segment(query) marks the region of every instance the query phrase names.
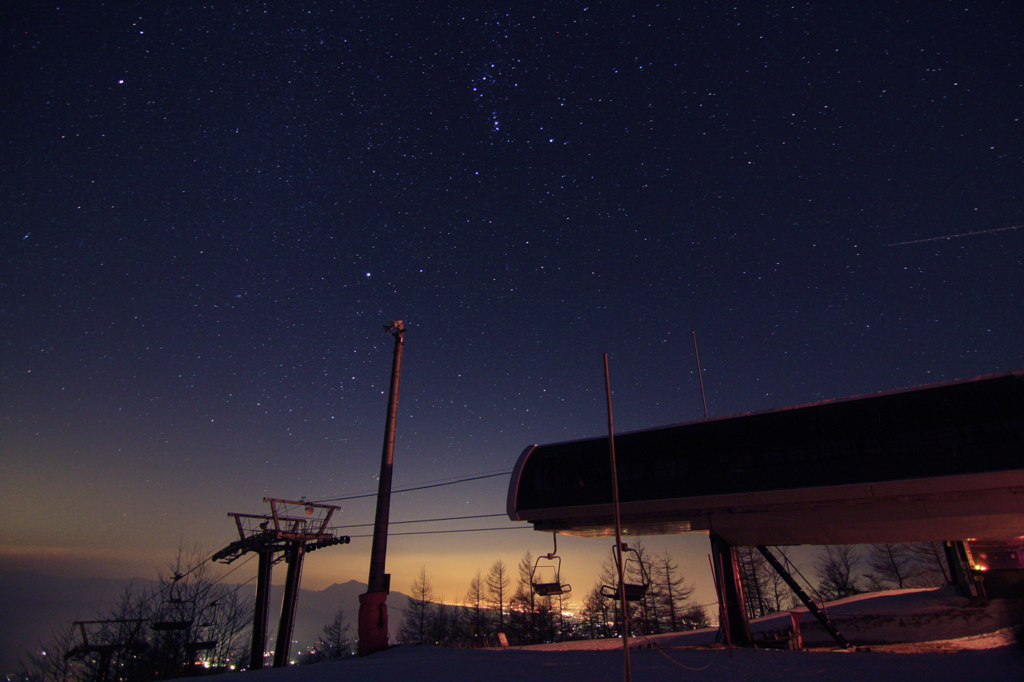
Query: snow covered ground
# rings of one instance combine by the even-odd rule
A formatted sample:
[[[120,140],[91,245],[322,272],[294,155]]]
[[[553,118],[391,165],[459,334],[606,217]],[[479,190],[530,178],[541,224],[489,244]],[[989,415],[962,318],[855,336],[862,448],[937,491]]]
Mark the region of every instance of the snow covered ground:
[[[729,649],[714,645],[715,631],[669,634],[634,640],[631,652],[632,681],[641,682],[729,682],[791,682],[810,679],[834,682],[877,680],[926,680],[930,682],[981,680],[1024,680],[1024,652],[1012,622],[1020,623],[1020,604],[995,600],[986,607],[973,606],[947,589],[933,590],[908,590],[855,597],[828,605],[828,614],[847,638],[862,650],[834,651],[808,614],[801,628],[811,650]],[[314,665],[245,673],[244,678],[256,682],[336,682],[347,679],[380,682],[445,682],[471,680],[506,682],[596,682],[624,680],[624,662],[621,639],[559,643],[503,650],[467,650],[403,645],[364,658],[327,661]],[[754,621],[752,631],[762,635],[788,626],[788,613]]]
[[[982,606],[958,595],[953,587],[897,590],[859,595],[829,603],[824,610],[832,623],[853,646],[864,648],[910,651],[943,651],[999,647],[1017,643],[1015,625],[1024,625],[1024,601],[995,599]],[[717,629],[652,636],[638,640],[637,646],[653,643],[663,648],[706,646],[715,645]],[[812,649],[831,649],[836,644],[805,607],[793,610],[800,615],[802,636],[805,647]],[[751,633],[756,640],[792,629],[789,611],[751,621]],[[621,648],[621,640],[578,641],[541,645],[533,648],[551,650]]]
[[[962,682],[974,679],[997,680],[1024,680],[1024,655],[1012,647],[993,649],[952,653],[905,654],[874,652],[839,653],[760,650],[671,650],[643,649],[631,651],[632,679],[638,682],[677,682],[681,680],[700,682],[790,682],[808,680],[835,682],[878,680],[927,680],[931,682]],[[592,650],[546,651],[533,649],[513,650],[465,650],[428,647],[400,646],[364,658],[327,661],[314,665],[244,674],[245,678],[263,682],[338,682],[342,680],[363,680],[379,682],[422,682],[481,681],[508,682],[604,682],[624,679],[622,651]]]
[[[979,636],[983,639],[1008,642],[1012,639],[1012,625],[1024,623],[1024,604],[1019,600],[994,599],[982,606],[958,595],[954,587],[896,590],[858,595],[826,604],[825,611],[831,622],[851,644],[858,646],[935,642],[941,640],[959,640]],[[834,642],[805,607],[794,610],[801,614],[801,630],[805,646],[813,648],[832,646]],[[755,620],[750,624],[753,637],[791,629],[791,620],[788,612]],[[709,644],[714,642],[714,631],[666,636],[665,645]],[[990,637],[997,631],[1003,631],[1002,639]]]

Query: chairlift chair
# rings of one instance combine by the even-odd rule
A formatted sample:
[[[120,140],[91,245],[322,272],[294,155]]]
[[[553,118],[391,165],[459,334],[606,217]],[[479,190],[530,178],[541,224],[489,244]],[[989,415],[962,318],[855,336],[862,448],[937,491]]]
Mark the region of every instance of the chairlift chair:
[[[560,568],[561,560],[557,553],[557,536],[553,534],[554,542],[554,551],[546,555],[539,556],[531,572],[531,585],[536,595],[545,597],[556,596],[570,592],[572,586],[560,583]],[[541,561],[549,562],[542,567]],[[549,577],[553,579],[543,579]]]
[[[179,581],[183,579],[185,575],[175,572],[170,579],[170,583],[168,587],[168,596],[165,602],[169,604],[183,604],[187,602],[181,595],[181,591],[177,586]]]
[[[201,651],[207,651],[215,649],[218,645],[218,641],[202,641],[198,642],[194,642],[186,645],[186,648],[193,653]]]
[[[193,625],[193,620],[185,620],[183,621],[155,621],[151,623],[150,628],[153,631],[178,631],[187,630]]]
[[[632,553],[636,558],[625,558],[621,574],[623,578],[622,589],[627,602],[642,601],[645,597],[650,584],[649,576],[644,563],[635,549],[630,548],[625,543],[613,547],[616,568],[622,560],[625,553]],[[603,597],[611,599],[616,599],[620,597],[620,590],[618,586],[602,585],[600,592]],[[629,575],[631,566],[635,567],[634,571],[640,578],[640,583],[630,583],[625,581],[625,576]]]
[[[210,630],[215,624],[218,601],[215,600],[209,603],[203,611],[213,610],[211,615],[204,615],[204,619],[199,623],[196,634],[198,640],[185,645],[190,659],[196,659],[198,652],[210,651],[216,649],[219,640],[201,639],[212,636]]]
[[[218,601],[212,601],[207,607],[207,609],[212,609],[212,614],[204,617],[204,621],[200,623],[199,627],[210,627],[214,625],[216,618],[216,613],[218,605]],[[206,609],[204,609],[205,614]]]
[[[165,604],[173,605],[177,615],[181,616],[182,606],[188,602],[181,596],[182,593],[176,589],[177,583],[185,576],[179,573],[175,573],[172,577],[168,591],[168,595]],[[150,629],[155,632],[174,631],[179,631],[188,630],[192,626],[194,621],[191,619],[172,620],[155,621],[150,624]]]

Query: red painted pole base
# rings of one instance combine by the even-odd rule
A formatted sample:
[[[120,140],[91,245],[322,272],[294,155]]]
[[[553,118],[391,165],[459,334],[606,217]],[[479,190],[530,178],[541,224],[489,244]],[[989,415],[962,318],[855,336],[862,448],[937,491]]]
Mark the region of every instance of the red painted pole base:
[[[369,592],[359,596],[360,605],[358,619],[358,656],[365,656],[388,648],[389,644],[388,621],[386,600],[389,592]]]

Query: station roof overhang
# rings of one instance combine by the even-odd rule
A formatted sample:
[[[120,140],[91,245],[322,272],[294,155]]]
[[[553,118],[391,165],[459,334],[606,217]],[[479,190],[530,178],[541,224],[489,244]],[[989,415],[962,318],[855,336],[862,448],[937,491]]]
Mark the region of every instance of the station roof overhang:
[[[615,435],[623,533],[655,535],[691,532],[715,533],[736,545],[842,544],[1013,537],[1024,535],[1024,370],[856,397],[694,422]],[[525,448],[510,479],[507,508],[510,519],[531,522],[536,530],[583,536],[614,535],[608,438],[600,437]]]

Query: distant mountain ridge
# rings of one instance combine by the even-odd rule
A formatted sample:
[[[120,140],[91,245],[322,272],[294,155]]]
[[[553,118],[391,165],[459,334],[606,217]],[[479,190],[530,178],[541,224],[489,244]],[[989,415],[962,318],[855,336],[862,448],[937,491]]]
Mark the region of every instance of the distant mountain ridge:
[[[141,588],[149,586],[156,581],[141,579],[112,579],[93,577],[63,577],[22,572],[0,572],[0,674],[8,674],[16,669],[18,660],[27,651],[48,643],[54,630],[75,620],[90,619],[112,608],[116,600],[131,585]],[[358,612],[358,596],[366,591],[366,584],[355,580],[336,583],[322,590],[300,589],[293,637],[292,654],[296,653],[313,644],[326,624],[332,621],[339,607],[344,610],[351,637],[355,640]],[[389,629],[394,642],[407,600],[407,595],[393,591],[389,597]],[[283,585],[273,585],[271,593],[268,646],[272,649],[280,615]],[[255,600],[255,584],[237,587],[241,598]]]

